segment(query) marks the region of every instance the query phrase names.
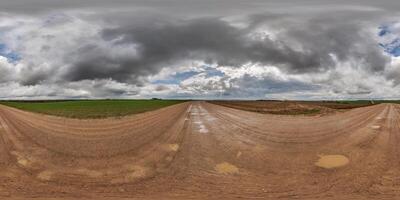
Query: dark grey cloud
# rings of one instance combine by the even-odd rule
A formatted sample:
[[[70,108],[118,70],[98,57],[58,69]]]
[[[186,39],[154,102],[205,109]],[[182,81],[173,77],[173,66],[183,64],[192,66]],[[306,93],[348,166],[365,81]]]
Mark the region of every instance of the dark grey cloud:
[[[232,25],[228,22],[218,18],[205,18],[177,21],[172,22],[167,20],[153,20],[140,23],[103,30],[102,35],[104,40],[112,44],[109,49],[92,44],[80,47],[76,50],[72,67],[64,74],[64,78],[69,81],[78,81],[88,79],[110,78],[123,82],[137,82],[139,77],[146,76],[158,73],[162,68],[182,60],[200,60],[221,65],[237,67],[247,63],[258,63],[278,66],[288,73],[297,74],[313,72],[323,72],[337,66],[337,62],[355,62],[365,69],[374,72],[383,71],[390,60],[382,51],[376,42],[370,39],[374,36],[360,25],[360,21],[346,21],[342,18],[312,18],[305,22],[282,25],[281,29],[274,40],[268,35],[264,35],[260,38],[255,39],[251,36],[258,27],[266,25],[265,29],[273,29],[267,25],[271,19],[276,20],[270,15],[258,15],[254,17],[250,17],[249,26],[239,27]],[[112,54],[113,49],[127,45],[137,46],[137,53],[133,54],[125,54],[118,56]]]
[[[26,14],[33,13],[39,13],[70,9],[84,9],[93,10],[97,9],[130,8],[148,8],[160,12],[164,12],[189,14],[191,13],[196,15],[213,14],[221,13],[222,14],[237,14],[240,12],[244,13],[277,10],[283,12],[302,12],[306,9],[314,10],[318,9],[322,10],[335,9],[345,9],[351,6],[360,8],[369,6],[389,10],[398,10],[400,7],[397,0],[384,0],[380,1],[372,0],[305,0],[281,0],[278,2],[274,0],[252,0],[248,1],[238,0],[220,0],[216,1],[212,0],[140,0],[114,0],[112,1],[106,0],[30,0],[15,0],[11,1],[0,1],[0,11],[22,13]]]
[[[333,65],[337,62],[336,59],[341,62],[352,61],[356,61],[362,68],[377,72],[378,71],[383,71],[388,63],[390,62],[390,58],[382,53],[382,50],[373,38],[376,33],[372,33],[362,25],[362,20],[346,20],[347,16],[343,16],[339,18],[314,18],[305,23],[303,23],[298,26],[292,26],[283,31],[284,38],[292,40],[296,43],[300,43],[303,50],[314,53],[315,58],[319,59],[322,65],[319,67],[328,67]],[[334,61],[331,56],[336,56]]]

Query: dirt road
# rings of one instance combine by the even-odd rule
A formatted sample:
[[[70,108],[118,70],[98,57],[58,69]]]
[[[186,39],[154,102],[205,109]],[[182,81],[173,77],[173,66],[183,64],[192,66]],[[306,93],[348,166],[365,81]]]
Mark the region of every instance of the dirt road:
[[[384,104],[356,109],[327,116],[283,116],[254,113],[220,106],[203,102],[188,102],[141,114],[117,119],[83,120],[67,119],[25,112],[0,105],[0,197],[5,199],[21,197],[60,198],[129,198],[134,197],[138,199],[263,199],[395,199],[400,197],[400,106],[392,104]]]

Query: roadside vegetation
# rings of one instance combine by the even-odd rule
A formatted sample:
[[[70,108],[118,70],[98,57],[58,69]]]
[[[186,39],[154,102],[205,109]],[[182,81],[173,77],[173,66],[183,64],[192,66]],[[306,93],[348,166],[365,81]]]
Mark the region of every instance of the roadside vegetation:
[[[0,104],[9,106],[28,111],[41,113],[51,115],[73,118],[85,119],[88,118],[97,118],[118,117],[145,112],[149,111],[184,102],[181,100],[166,100],[154,99],[152,100],[81,100],[59,101],[1,101]]]

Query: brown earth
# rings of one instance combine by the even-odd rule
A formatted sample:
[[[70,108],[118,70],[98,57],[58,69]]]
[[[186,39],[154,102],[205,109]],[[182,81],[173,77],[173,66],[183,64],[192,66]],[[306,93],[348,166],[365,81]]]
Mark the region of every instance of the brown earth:
[[[267,114],[293,115],[329,115],[338,112],[342,112],[351,109],[373,105],[368,102],[356,103],[348,103],[350,104],[343,103],[324,101],[288,101],[270,100],[248,101],[244,101],[240,100],[236,101],[215,100],[208,102],[218,105],[249,111]]]
[[[400,106],[393,104],[383,104],[355,109],[326,116],[289,116],[261,114],[239,110],[203,102],[187,102],[154,111],[118,119],[83,120],[67,119],[26,112],[0,105],[0,199],[21,199],[30,198],[45,199],[76,198],[111,199],[127,198],[146,199],[362,199],[400,199]]]

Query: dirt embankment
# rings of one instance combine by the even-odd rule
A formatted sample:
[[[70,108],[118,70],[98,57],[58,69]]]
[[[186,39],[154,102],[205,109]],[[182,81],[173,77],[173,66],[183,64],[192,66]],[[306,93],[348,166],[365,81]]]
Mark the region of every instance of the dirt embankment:
[[[400,169],[398,165],[400,161],[400,106],[392,104],[385,104],[355,109],[342,113],[336,113],[326,116],[292,116],[261,114],[239,110],[203,102],[188,102],[150,112],[118,119],[88,120],[75,120],[29,113],[0,105],[0,197],[5,199],[34,197],[47,198],[75,198],[79,197],[101,199],[133,198],[144,199],[253,199],[395,199],[400,196]]]

